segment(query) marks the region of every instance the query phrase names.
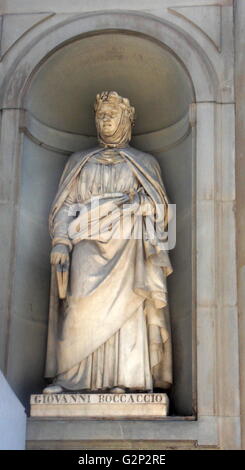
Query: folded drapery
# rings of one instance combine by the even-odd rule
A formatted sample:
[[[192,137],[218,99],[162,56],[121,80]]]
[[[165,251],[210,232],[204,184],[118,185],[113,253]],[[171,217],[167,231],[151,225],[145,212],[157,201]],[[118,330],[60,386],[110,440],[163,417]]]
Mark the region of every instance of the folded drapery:
[[[73,156],[66,166],[59,190],[51,211],[50,222],[51,233],[54,239],[68,241],[72,246],[68,292],[67,299],[60,304],[57,299],[57,287],[52,279],[48,350],[46,376],[51,377],[56,376],[56,381],[69,389],[91,388],[93,373],[93,364],[97,364],[99,359],[104,361],[101,378],[96,380],[97,388],[109,387],[119,385],[132,388],[150,389],[154,387],[166,388],[172,383],[171,338],[167,300],[166,278],[172,270],[168,255],[161,247],[161,242],[164,238],[166,220],[162,209],[168,205],[158,165],[154,158],[133,149],[119,149],[124,159],[113,167],[113,182],[110,178],[111,166],[98,164],[101,147],[87,154]],[[109,357],[106,352],[110,348],[118,348],[120,343],[121,350],[118,357],[121,376],[112,372]],[[86,163],[94,154],[98,157],[89,165],[89,179],[86,173]],[[77,218],[71,210],[74,203],[79,205],[80,214]],[[77,194],[91,194],[91,184],[93,193],[90,198],[83,199]],[[126,357],[131,357],[132,364],[122,367]],[[141,364],[145,364],[141,375],[135,374],[135,370],[142,370]],[[110,379],[107,386],[105,378],[106,374]],[[154,224],[153,237],[151,230]],[[124,376],[124,384],[120,383]]]

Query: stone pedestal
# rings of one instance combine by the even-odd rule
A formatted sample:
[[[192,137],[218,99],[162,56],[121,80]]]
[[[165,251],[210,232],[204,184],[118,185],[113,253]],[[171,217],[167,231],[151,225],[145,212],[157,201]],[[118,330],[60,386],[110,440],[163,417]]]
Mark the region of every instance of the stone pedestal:
[[[31,417],[60,417],[64,418],[75,417],[81,418],[112,419],[130,419],[161,418],[168,415],[169,405],[169,400],[167,395],[163,393],[146,393],[108,394],[90,394],[71,393],[67,394],[50,394],[31,395]]]

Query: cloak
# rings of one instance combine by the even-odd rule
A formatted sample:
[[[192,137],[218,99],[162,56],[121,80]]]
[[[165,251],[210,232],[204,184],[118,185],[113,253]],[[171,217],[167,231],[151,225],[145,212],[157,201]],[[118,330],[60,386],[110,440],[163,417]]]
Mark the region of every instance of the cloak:
[[[168,200],[162,180],[160,167],[156,159],[152,156],[129,146],[117,150],[125,159],[146,193],[155,206],[157,233],[158,240],[144,240],[144,254],[146,261],[150,259],[153,264],[162,268],[165,277],[171,273],[172,269],[167,252],[161,248],[161,241],[167,240],[165,230],[167,223]],[[171,338],[167,298],[167,288],[164,293],[164,300],[159,300],[145,291],[140,271],[136,266],[135,292],[146,300],[145,309],[151,329],[149,330],[152,335],[150,339],[152,370],[159,379],[159,383],[163,382],[171,384],[172,380],[171,363]],[[57,194],[51,208],[49,220],[50,235],[52,239],[54,235],[53,229],[55,217],[65,201],[70,192],[75,180],[90,157],[101,151],[101,147],[97,147],[81,152],[76,152],[69,158],[62,175]],[[55,267],[52,265],[51,280],[47,357],[45,377],[53,377],[57,376],[57,343],[59,312],[61,305],[58,295]],[[161,339],[163,347],[159,347]],[[166,369],[163,364],[167,365]]]

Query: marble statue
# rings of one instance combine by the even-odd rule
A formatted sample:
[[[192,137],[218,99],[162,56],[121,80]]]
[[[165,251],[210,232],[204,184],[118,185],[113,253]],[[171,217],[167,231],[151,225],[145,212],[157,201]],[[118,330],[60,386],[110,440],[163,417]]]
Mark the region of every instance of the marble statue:
[[[168,389],[172,383],[172,363],[171,340],[166,279],[172,270],[167,251],[162,248],[161,241],[166,235],[168,200],[161,177],[160,167],[155,157],[129,146],[135,111],[128,100],[114,92],[103,92],[96,97],[95,114],[99,145],[91,149],[74,153],[66,164],[50,214],[50,231],[52,239],[51,264],[52,268],[50,306],[46,370],[45,376],[52,380],[42,393],[59,393],[63,391],[104,392],[110,393],[151,392],[155,389]],[[154,228],[153,237],[149,232],[149,226]]]

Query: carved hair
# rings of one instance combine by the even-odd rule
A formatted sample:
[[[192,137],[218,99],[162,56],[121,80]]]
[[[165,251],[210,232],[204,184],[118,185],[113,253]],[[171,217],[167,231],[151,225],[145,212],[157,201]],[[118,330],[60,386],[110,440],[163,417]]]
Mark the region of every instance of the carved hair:
[[[113,91],[104,91],[101,93],[96,95],[96,101],[94,106],[95,112],[96,113],[100,108],[102,104],[107,103],[115,106],[119,106],[125,111],[129,118],[131,122],[131,125],[134,126],[135,120],[135,107],[131,106],[128,98],[121,97],[117,92]]]

